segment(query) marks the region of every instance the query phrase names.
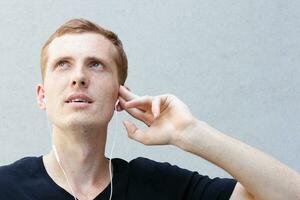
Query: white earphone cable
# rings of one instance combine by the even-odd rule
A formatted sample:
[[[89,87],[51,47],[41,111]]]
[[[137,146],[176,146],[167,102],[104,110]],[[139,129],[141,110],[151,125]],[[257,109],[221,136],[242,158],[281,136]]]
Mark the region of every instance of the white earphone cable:
[[[113,132],[114,132],[113,140],[110,154],[109,163],[109,171],[111,187],[109,188],[111,188],[109,200],[113,199],[112,198],[113,190],[113,183],[112,166],[112,161],[113,151],[115,146],[116,138],[117,126],[118,118],[118,114],[116,106],[115,107],[115,127]],[[75,200],[77,200],[76,196],[75,195],[74,191],[70,183],[67,175],[64,169],[61,164],[59,156],[56,149],[55,145],[53,143],[52,148],[54,152],[55,156],[55,157],[66,179],[68,185],[70,189]],[[48,126],[51,131],[50,125],[49,121],[48,123]],[[117,103],[116,104],[117,106]]]
[[[59,157],[57,151],[55,147],[55,145],[53,145],[52,148],[53,148],[56,159],[61,169],[62,170],[65,177],[67,181],[67,183],[70,189],[75,200],[77,200],[77,199],[74,192],[72,187],[71,186],[68,178],[66,173],[64,169],[61,165]]]
[[[113,134],[114,134],[113,139],[110,155],[109,166],[110,177],[111,187],[110,197],[109,200],[111,200],[113,192],[113,183],[112,166],[112,159],[114,147],[115,147],[117,131],[118,114],[117,108],[118,100],[115,106],[115,126]]]

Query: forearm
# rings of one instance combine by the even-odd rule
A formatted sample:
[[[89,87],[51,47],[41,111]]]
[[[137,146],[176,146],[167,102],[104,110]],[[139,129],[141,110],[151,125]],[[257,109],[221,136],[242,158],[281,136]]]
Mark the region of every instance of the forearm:
[[[271,157],[256,149],[224,134],[203,122],[197,120],[185,130],[183,134],[174,141],[174,145],[178,146],[184,150],[197,155],[213,163],[227,171],[245,187],[248,192],[255,196],[256,199],[273,199],[300,199],[300,174]]]

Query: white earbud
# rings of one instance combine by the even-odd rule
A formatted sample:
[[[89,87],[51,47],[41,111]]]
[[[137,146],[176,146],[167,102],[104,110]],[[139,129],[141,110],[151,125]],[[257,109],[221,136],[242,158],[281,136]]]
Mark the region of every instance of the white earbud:
[[[119,100],[117,100],[115,104],[115,110],[117,110],[117,107],[119,103]]]
[[[43,98],[43,103],[47,104],[46,103],[46,97]]]

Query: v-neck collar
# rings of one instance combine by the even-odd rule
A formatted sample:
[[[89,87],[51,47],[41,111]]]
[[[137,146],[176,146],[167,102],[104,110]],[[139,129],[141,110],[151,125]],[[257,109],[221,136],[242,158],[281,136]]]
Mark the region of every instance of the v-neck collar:
[[[40,156],[39,159],[40,168],[43,175],[43,176],[50,185],[59,193],[69,199],[74,199],[73,195],[60,186],[51,178],[46,169],[43,160],[43,156]],[[93,200],[108,200],[110,195],[111,189],[111,183],[109,183],[104,190],[99,193]],[[113,188],[114,190],[114,185],[118,179],[117,177],[118,175],[118,167],[116,166],[118,162],[116,162],[116,159],[112,159],[113,175],[113,181],[112,179],[113,184]]]

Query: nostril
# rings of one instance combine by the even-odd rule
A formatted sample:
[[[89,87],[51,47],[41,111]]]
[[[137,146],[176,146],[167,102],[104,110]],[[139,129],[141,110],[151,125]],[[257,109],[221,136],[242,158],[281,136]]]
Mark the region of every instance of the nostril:
[[[83,80],[79,81],[74,80],[73,82],[72,80],[72,85],[74,86],[78,84],[80,86],[86,86],[87,85],[86,81]]]

